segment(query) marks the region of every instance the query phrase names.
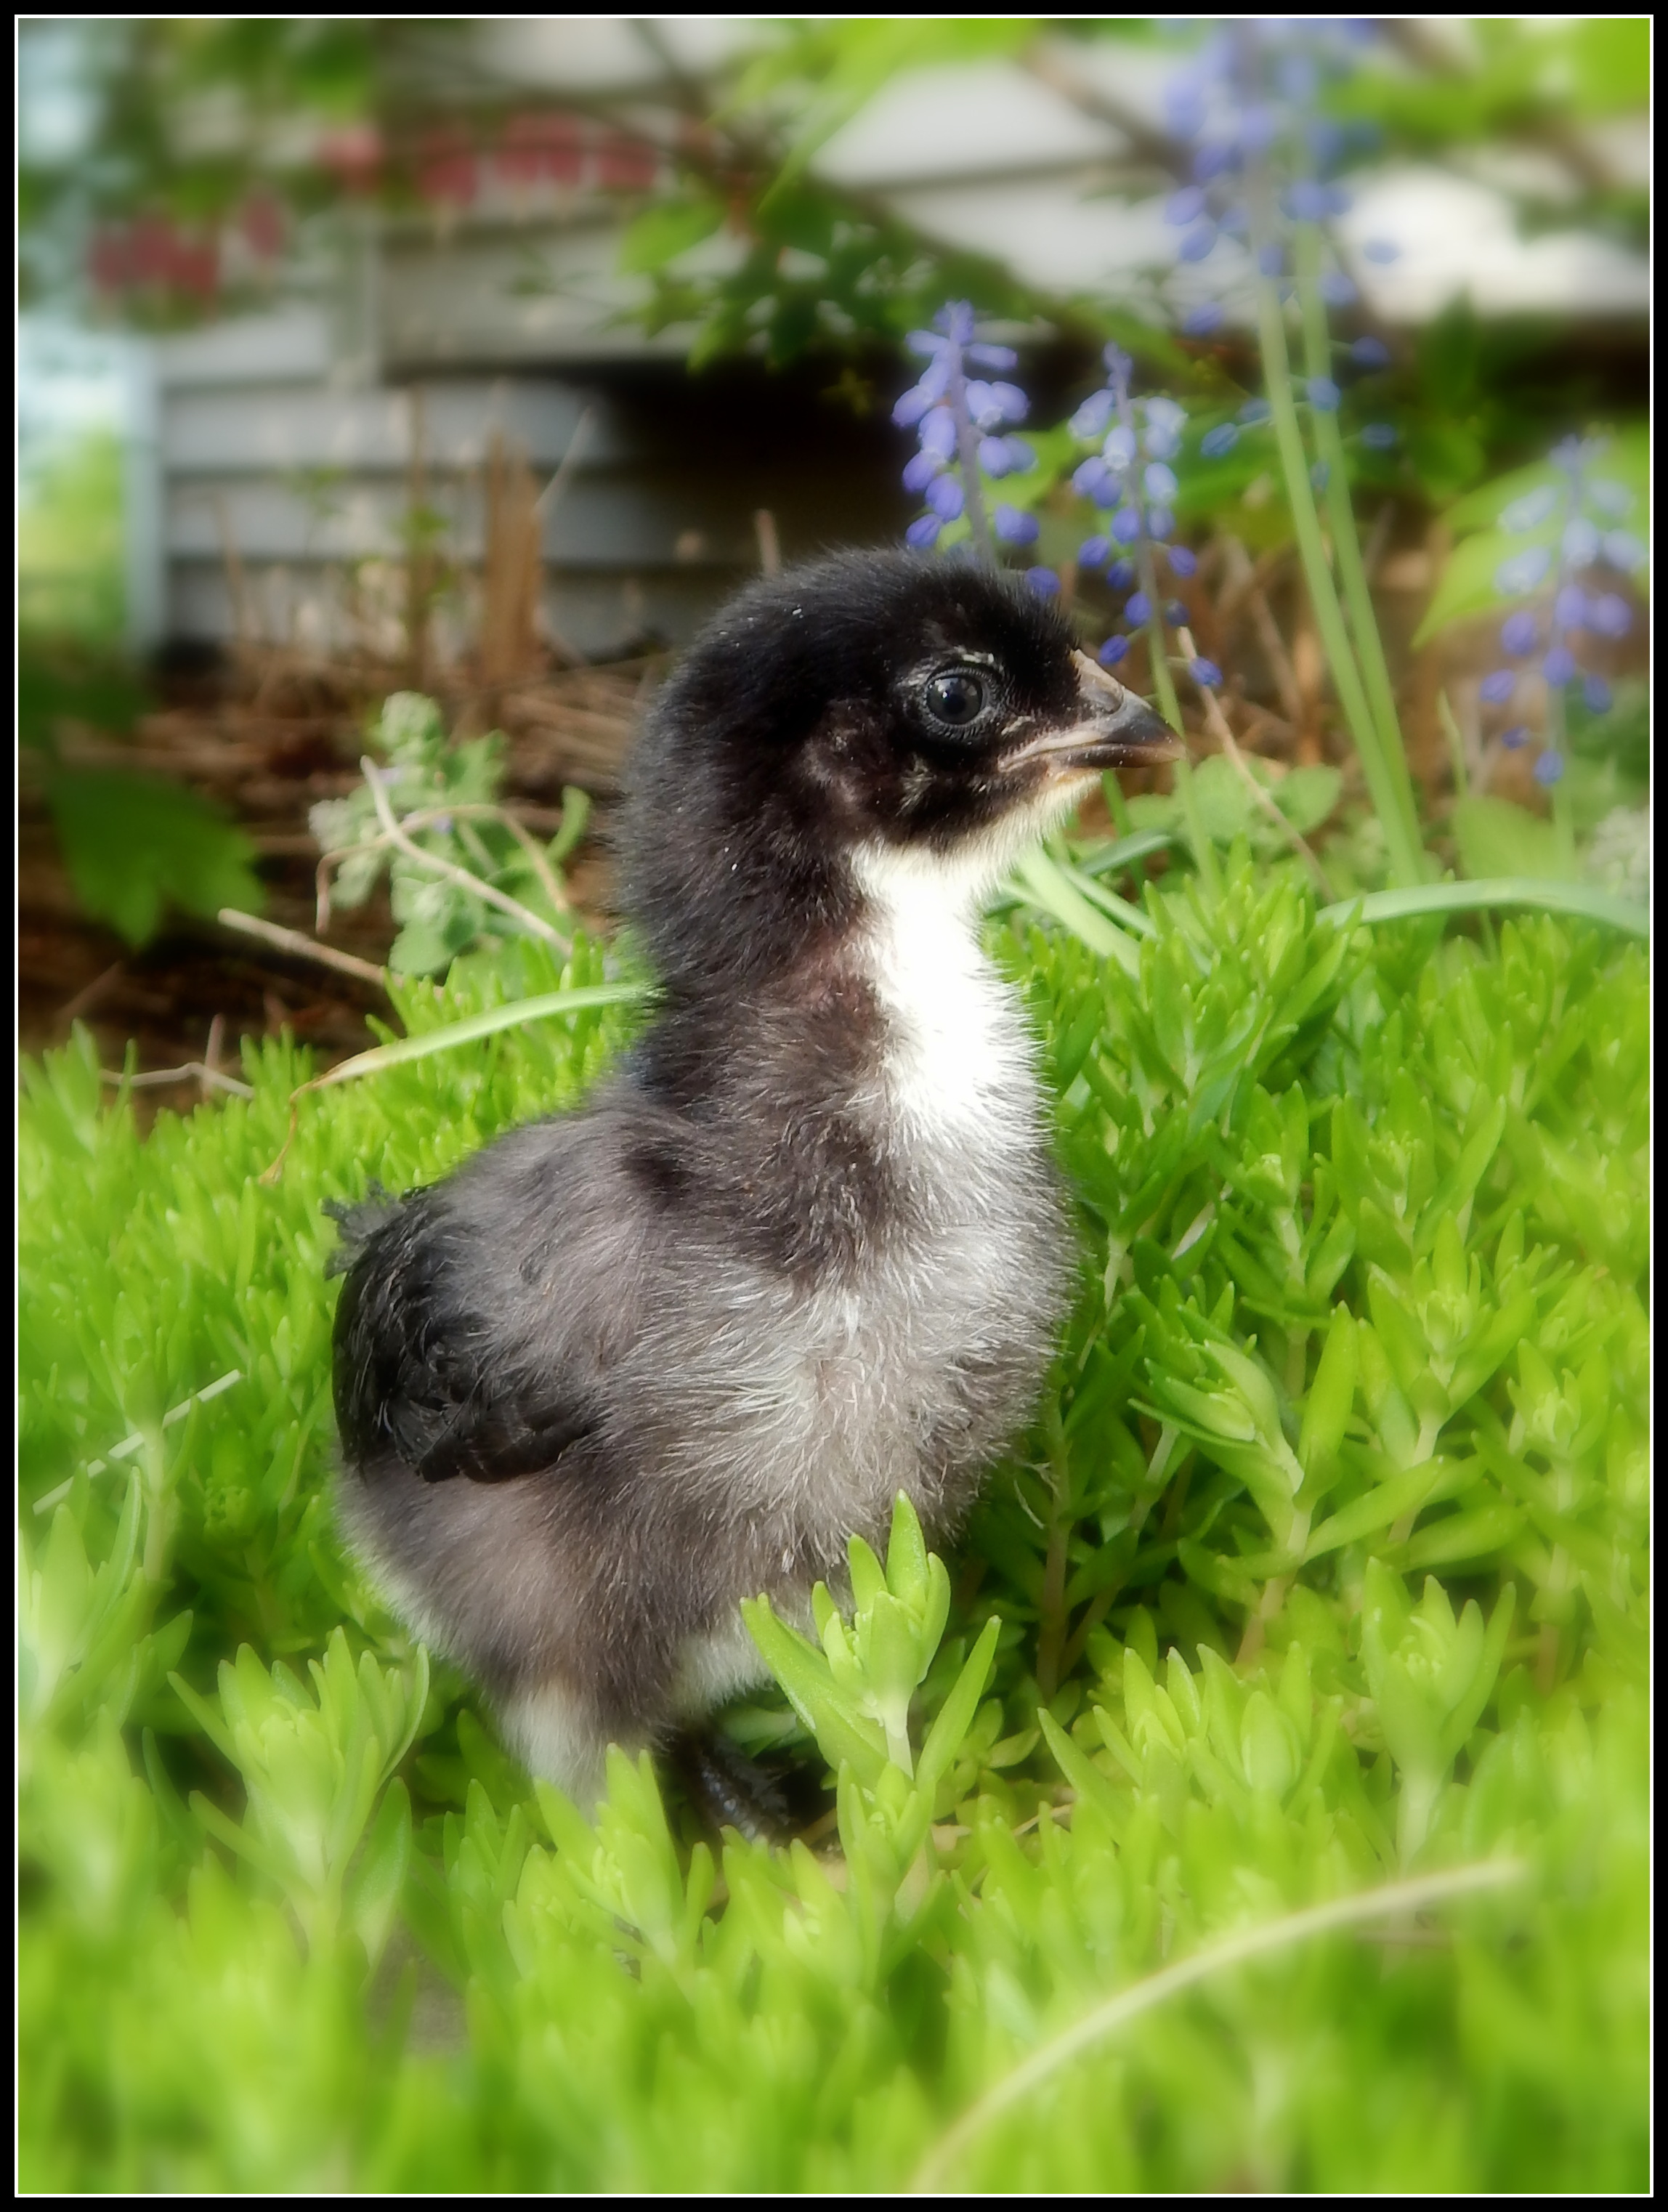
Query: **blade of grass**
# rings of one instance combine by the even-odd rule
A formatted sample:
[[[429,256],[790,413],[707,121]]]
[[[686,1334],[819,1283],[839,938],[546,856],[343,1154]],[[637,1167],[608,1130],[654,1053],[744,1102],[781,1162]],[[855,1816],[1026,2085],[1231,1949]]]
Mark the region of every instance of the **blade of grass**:
[[[954,2159],[990,2121],[1082,2051],[1189,1986],[1254,1957],[1285,1948],[1342,1928],[1420,1909],[1459,1895],[1516,1882],[1528,1872],[1520,1861],[1499,1859],[1384,1886],[1289,1915],[1238,1933],[1122,1990],[1041,2047],[980,2098],[930,2150],[912,2179],[911,2194],[936,2191]]]
[[[1407,763],[1398,715],[1357,533],[1341,429],[1336,412],[1311,410],[1316,448],[1326,472],[1324,492],[1336,569],[1386,775],[1396,793],[1398,812],[1416,838],[1419,833],[1417,803]],[[1296,225],[1295,270],[1304,338],[1306,372],[1310,380],[1331,376],[1332,354],[1325,307],[1319,293],[1320,234],[1318,225],[1306,222]]]
[[[267,1185],[277,1180],[295,1133],[297,1103],[304,1095],[448,1051],[523,1024],[610,1006],[638,1003],[650,995],[651,986],[639,982],[612,982],[571,988],[514,1001],[417,1036],[399,1039],[357,1054],[296,1088],[290,1095],[290,1127],[283,1148],[259,1180]]]
[[[1297,543],[1312,606],[1338,698],[1387,840],[1393,873],[1404,885],[1420,883],[1428,872],[1415,818],[1404,805],[1400,785],[1383,748],[1348,631],[1323,538],[1293,388],[1282,307],[1275,286],[1264,277],[1257,283],[1259,335],[1269,401]]]
[[[1132,977],[1139,974],[1139,953],[1129,934],[1100,912],[1056,862],[1040,852],[1031,854],[1014,868],[1012,880],[1023,901],[1037,907],[1070,930],[1102,957],[1116,959]]]
[[[1135,832],[1111,843],[1076,854],[1074,864],[1079,872],[1095,877],[1122,872],[1142,860],[1168,848],[1176,842],[1172,833],[1163,829]]]
[[[1321,908],[1318,918],[1340,923],[1360,921],[1372,925],[1431,914],[1524,908],[1576,915],[1648,941],[1651,930],[1648,908],[1595,886],[1530,878],[1507,878],[1415,886],[1372,894]]]

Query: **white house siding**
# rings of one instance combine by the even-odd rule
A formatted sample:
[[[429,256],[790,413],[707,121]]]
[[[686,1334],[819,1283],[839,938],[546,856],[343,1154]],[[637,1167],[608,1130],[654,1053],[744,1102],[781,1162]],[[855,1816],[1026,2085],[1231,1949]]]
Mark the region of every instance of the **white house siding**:
[[[447,520],[439,550],[458,580],[435,617],[441,648],[461,647],[472,629],[475,582],[483,555],[484,468],[495,433],[525,457],[537,481],[547,484],[585,424],[572,474],[544,514],[545,622],[552,636],[602,657],[648,635],[679,641],[759,559],[755,511],[770,507],[788,553],[895,534],[898,522],[884,434],[871,430],[859,467],[813,430],[798,446],[749,436],[746,424],[706,434],[674,362],[630,357],[618,334],[570,374],[456,373],[400,338],[388,380],[363,388],[337,388],[327,317],[311,308],[169,340],[155,349],[161,550],[167,580],[159,626],[168,637],[225,641],[238,635],[322,650],[357,643],[398,650],[404,522],[417,485],[412,452],[421,433],[423,499]],[[502,357],[496,331],[463,318],[475,354]]]
[[[400,519],[410,501],[414,425],[423,422],[427,499],[448,519],[445,550],[465,571],[480,557],[482,464],[495,426],[545,475],[556,470],[588,410],[586,441],[560,501],[545,514],[546,624],[588,653],[606,653],[651,631],[679,641],[755,559],[754,509],[774,511],[785,551],[896,535],[905,514],[895,489],[896,441],[807,412],[801,428],[761,385],[759,420],[701,428],[700,381],[677,375],[688,332],[648,337],[629,322],[633,286],[617,271],[619,227],[636,201],[609,186],[608,129],[586,122],[576,168],[531,175],[489,146],[475,155],[467,204],[360,231],[332,304],[213,328],[155,349],[155,444],[139,453],[134,573],[166,564],[148,622],[175,635],[226,638],[235,627],[229,575],[240,566],[245,628],[325,645],[346,638],[349,577],[393,626]],[[1161,122],[1170,54],[1152,46],[1051,42],[1034,70],[1000,59],[902,73],[817,153],[821,174],[888,201],[931,237],[991,252],[1042,286],[1181,310],[1222,280],[1214,267],[1165,271],[1175,240],[1131,140]],[[1340,240],[1374,315],[1416,323],[1464,293],[1483,313],[1560,313],[1594,320],[1643,314],[1649,278],[1641,257],[1578,231],[1519,237],[1505,193],[1486,181],[1415,168],[1361,177]],[[671,123],[665,54],[697,77],[724,53],[770,35],[746,19],[479,19],[477,63],[534,100],[613,94]],[[467,584],[440,623],[460,638],[468,625]],[[1369,238],[1402,247],[1389,265],[1361,255]],[[697,251],[709,265],[736,247],[723,235]]]

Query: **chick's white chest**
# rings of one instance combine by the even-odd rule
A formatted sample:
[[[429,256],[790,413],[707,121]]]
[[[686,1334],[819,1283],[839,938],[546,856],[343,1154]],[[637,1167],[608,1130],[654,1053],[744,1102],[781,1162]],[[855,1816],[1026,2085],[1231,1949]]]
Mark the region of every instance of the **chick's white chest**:
[[[858,869],[869,913],[859,941],[859,960],[882,1015],[883,1030],[877,1065],[880,1109],[894,1150],[924,1166],[935,1153],[1003,1155],[1035,1140],[1039,1115],[1032,1047],[1013,993],[995,974],[978,942],[977,913],[984,872],[965,860],[869,854]]]
[[[864,870],[865,913],[851,952],[878,1014],[874,1049],[849,1108],[883,1159],[892,1193],[850,1267],[808,1279],[691,1255],[688,1297],[675,1299],[644,1352],[646,1398],[677,1376],[675,1417],[668,1408],[669,1459],[724,1512],[746,1522],[767,1579],[789,1561],[814,1574],[837,1567],[853,1528],[879,1534],[900,1488],[912,1497],[930,1529],[957,1524],[983,1473],[1030,1410],[1059,1319],[1070,1249],[1027,1027],[1016,995],[991,969],[976,934],[979,872],[889,855]]]
[[[1051,1166],[1031,1040],[1017,997],[992,969],[977,938],[977,876],[934,864],[887,862],[867,872],[867,919],[859,952],[882,1020],[866,1115],[909,1196],[902,1226],[883,1237],[854,1278],[798,1301],[782,1335],[794,1380],[778,1405],[803,1425],[800,1452],[784,1452],[776,1465],[803,1464],[801,1500],[817,1499],[829,1531],[872,1524],[903,1487],[930,1518],[958,1518],[978,1473],[1024,1414],[1047,1355],[1057,1314],[1068,1240]]]

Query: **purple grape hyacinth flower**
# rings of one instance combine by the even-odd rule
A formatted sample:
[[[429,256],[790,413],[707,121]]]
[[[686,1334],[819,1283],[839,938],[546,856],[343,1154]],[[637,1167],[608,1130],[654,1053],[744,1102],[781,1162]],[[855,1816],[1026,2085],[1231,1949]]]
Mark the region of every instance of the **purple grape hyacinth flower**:
[[[1534,589],[1548,574],[1553,566],[1550,550],[1544,547],[1531,547],[1509,557],[1496,568],[1494,580],[1497,590],[1506,594],[1518,594]]]
[[[1132,362],[1114,344],[1105,348],[1107,383],[1079,406],[1068,426],[1081,440],[1099,439],[1101,450],[1079,465],[1071,479],[1075,490],[1103,507],[1116,506],[1105,532],[1086,540],[1080,556],[1085,567],[1099,567],[1106,556],[1123,548],[1105,568],[1105,580],[1117,591],[1135,586],[1126,604],[1123,619],[1135,629],[1157,621],[1174,626],[1187,621],[1187,610],[1178,601],[1161,599],[1158,586],[1158,557],[1161,553],[1173,576],[1184,579],[1196,574],[1197,563],[1191,549],[1171,544],[1177,523],[1172,504],[1182,487],[1172,462],[1179,454],[1187,419],[1184,408],[1166,395],[1131,395]],[[1109,641],[1103,652],[1120,659],[1129,647],[1129,638]]]
[[[1029,400],[1020,386],[1003,378],[970,374],[968,370],[1008,371],[1017,364],[1013,348],[977,340],[971,305],[952,301],[935,318],[932,330],[911,331],[906,343],[926,364],[916,383],[898,398],[892,412],[894,422],[916,430],[918,449],[902,473],[905,489],[923,498],[928,512],[914,519],[905,533],[910,546],[924,551],[937,543],[943,526],[965,517],[975,551],[994,562],[997,536],[1014,543],[1029,542],[1037,531],[1016,532],[1012,521],[993,532],[982,482],[1028,471],[1035,465],[1035,451],[1009,430],[1029,413]],[[1009,503],[999,510],[1002,517],[1017,518],[1020,512]]]
[[[1614,592],[1597,594],[1589,601],[1587,610],[1587,627],[1600,635],[1617,640],[1627,635],[1631,628],[1632,621],[1631,612],[1625,600]]]
[[[1361,26],[1332,18],[1239,18],[1218,26],[1165,88],[1169,125],[1174,135],[1192,143],[1192,181],[1171,194],[1165,205],[1166,222],[1180,234],[1174,251],[1178,265],[1212,261],[1227,284],[1249,265],[1239,257],[1214,253],[1220,238],[1230,239],[1265,279],[1276,280],[1289,268],[1293,230],[1327,222],[1349,208],[1349,194],[1337,180],[1339,167],[1378,143],[1377,127],[1316,112],[1323,89],[1351,74],[1362,41]],[[1322,299],[1330,306],[1348,305],[1358,289],[1346,270],[1329,265],[1318,279]],[[1181,319],[1188,336],[1208,334],[1222,318],[1196,301]]]
[[[1549,457],[1557,475],[1509,502],[1499,517],[1500,526],[1511,535],[1544,532],[1550,541],[1527,545],[1500,564],[1494,575],[1496,588],[1508,596],[1524,596],[1545,586],[1549,596],[1544,653],[1539,671],[1549,690],[1549,730],[1562,728],[1563,694],[1579,680],[1591,712],[1595,697],[1610,703],[1610,687],[1601,674],[1582,665],[1577,646],[1584,638],[1620,638],[1631,628],[1631,610],[1619,592],[1590,592],[1582,580],[1583,572],[1605,566],[1625,571],[1632,564],[1632,539],[1620,560],[1611,559],[1613,532],[1598,526],[1630,509],[1633,496],[1626,486],[1592,474],[1592,465],[1604,449],[1602,441],[1568,438],[1555,445]],[[1523,660],[1540,648],[1543,631],[1536,614],[1525,607],[1509,614],[1500,631],[1501,646],[1514,659]],[[1511,673],[1504,671],[1483,681],[1482,697],[1495,701],[1491,687]],[[1539,763],[1535,772],[1546,782],[1556,781],[1562,766],[1543,775]],[[1555,744],[1542,761],[1558,759]]]

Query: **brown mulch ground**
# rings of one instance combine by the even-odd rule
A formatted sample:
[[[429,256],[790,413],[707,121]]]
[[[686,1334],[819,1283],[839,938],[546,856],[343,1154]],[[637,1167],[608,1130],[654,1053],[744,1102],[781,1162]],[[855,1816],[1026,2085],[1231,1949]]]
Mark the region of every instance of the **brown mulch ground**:
[[[131,1040],[140,1071],[156,1072],[204,1060],[235,1073],[240,1037],[290,1031],[327,1066],[374,1042],[364,1017],[387,1010],[374,985],[208,921],[173,914],[161,934],[138,952],[81,912],[60,859],[40,788],[26,757],[19,802],[19,1025],[21,1049],[32,1054],[66,1041],[76,1019],[92,1030],[106,1069],[119,1070]],[[410,672],[368,665],[308,665],[289,655],[247,654],[206,677],[162,678],[158,710],[143,718],[129,742],[73,725],[58,730],[58,756],[67,766],[125,768],[183,781],[234,814],[257,848],[268,921],[314,936],[318,849],[307,827],[309,807],[354,787],[367,720],[388,691],[410,683]],[[600,920],[609,908],[606,818],[640,702],[662,663],[648,659],[558,671],[484,692],[461,672],[428,679],[460,730],[502,729],[510,739],[504,799],[538,832],[555,830],[563,786],[579,785],[597,801],[593,831],[568,865],[568,884],[582,915]],[[326,943],[380,966],[395,934],[384,890],[363,908],[332,914]],[[198,1077],[140,1092],[144,1105],[187,1106],[204,1089]]]
[[[140,1072],[155,1073],[203,1060],[235,1073],[240,1038],[290,1030],[325,1067],[371,1043],[365,1018],[387,1007],[379,987],[218,925],[173,915],[159,937],[137,953],[80,911],[59,858],[40,783],[25,751],[20,794],[19,1029],[24,1053],[64,1043],[76,1019],[91,1030],[106,1069],[118,1071],[131,1042]],[[269,921],[314,936],[318,850],[307,830],[308,808],[356,783],[366,725],[388,692],[413,684],[411,669],[368,661],[309,661],[288,650],[242,648],[210,671],[162,678],[157,706],[125,739],[66,723],[56,732],[59,759],[91,767],[119,766],[183,781],[235,815],[256,845]],[[578,785],[596,801],[592,833],[568,865],[569,885],[582,916],[597,922],[609,915],[608,815],[636,718],[667,657],[656,655],[599,666],[545,667],[522,681],[484,687],[465,668],[429,672],[419,687],[437,695],[460,734],[500,727],[509,738],[505,799],[536,832],[552,832],[564,785]],[[1360,774],[1333,724],[1318,648],[1290,562],[1281,574],[1208,558],[1186,593],[1200,647],[1230,672],[1225,704],[1245,749],[1287,765],[1330,757],[1346,768],[1347,787]],[[1543,807],[1524,755],[1507,755],[1477,732],[1476,679],[1495,648],[1488,623],[1413,653],[1409,636],[1437,563],[1418,544],[1385,550],[1375,591],[1401,697],[1411,765],[1438,822],[1450,796],[1448,752],[1437,719],[1438,693],[1446,685],[1474,750],[1473,785]],[[395,935],[384,891],[364,908],[332,915],[326,942],[380,967]],[[186,1107],[206,1091],[199,1076],[138,1091],[137,1105]],[[1197,751],[1217,749],[1203,730],[1189,734]],[[1127,680],[1143,682],[1139,653]]]

